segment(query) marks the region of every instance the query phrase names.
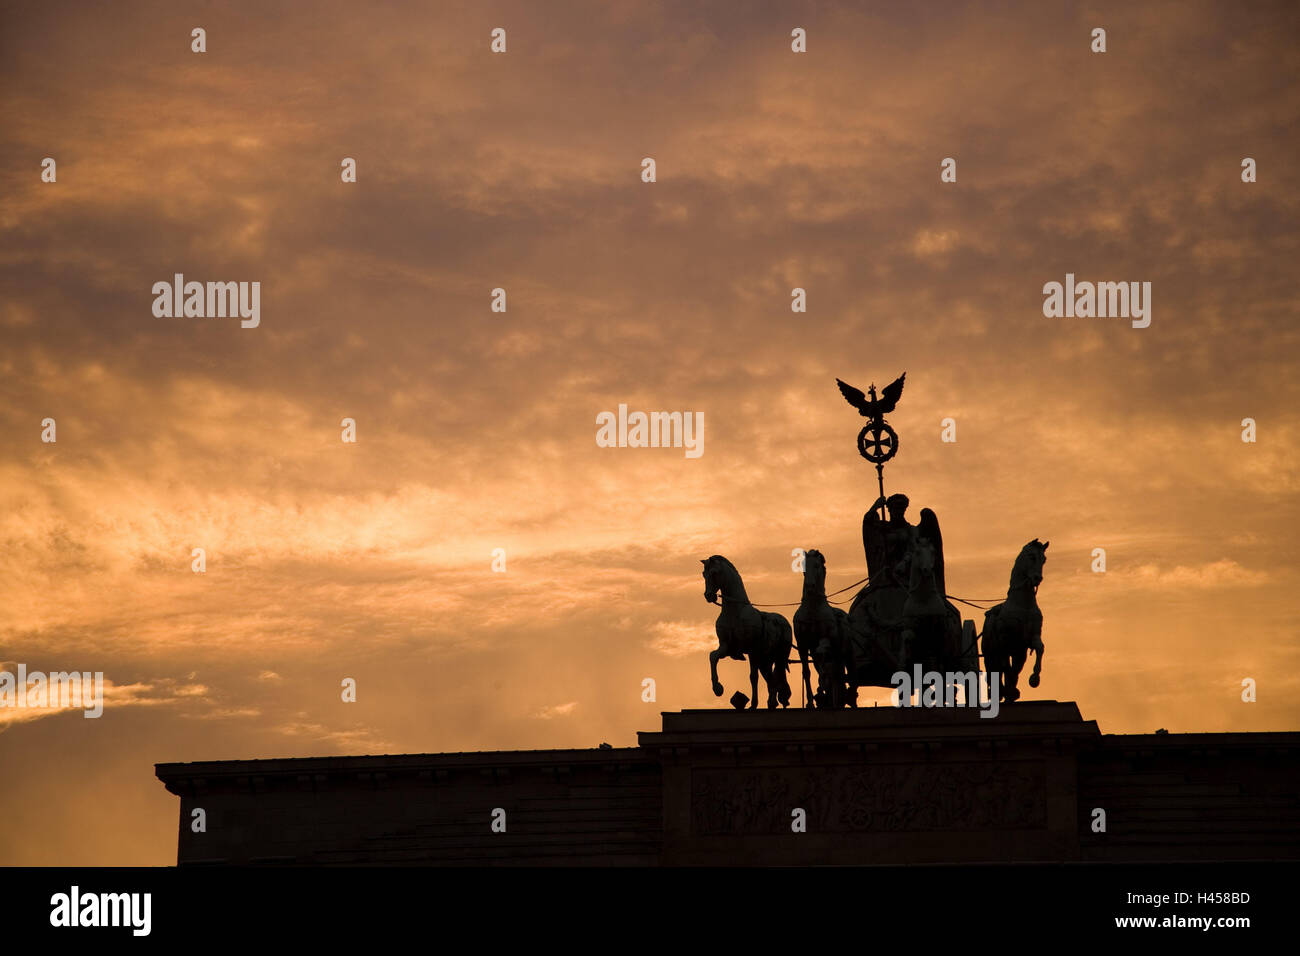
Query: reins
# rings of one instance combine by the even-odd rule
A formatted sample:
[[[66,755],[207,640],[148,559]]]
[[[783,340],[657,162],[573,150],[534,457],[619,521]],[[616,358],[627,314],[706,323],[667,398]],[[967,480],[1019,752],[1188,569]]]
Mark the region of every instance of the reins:
[[[758,603],[728,597],[719,590],[719,604],[724,602],[751,606],[757,608],[775,608],[800,607],[803,602],[777,603]],[[951,595],[945,594],[944,598],[982,610],[988,610],[992,605],[1003,602],[1006,598],[986,599],[966,599]],[[851,600],[837,601],[830,600],[835,596],[865,583],[872,582],[887,570],[883,568],[875,575],[865,578],[825,595],[826,600],[830,603],[838,605],[850,604]]]

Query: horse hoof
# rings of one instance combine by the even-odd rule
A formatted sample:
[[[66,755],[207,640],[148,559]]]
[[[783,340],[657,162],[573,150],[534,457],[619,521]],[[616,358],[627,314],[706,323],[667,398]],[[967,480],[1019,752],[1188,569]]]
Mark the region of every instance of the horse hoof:
[[[724,693],[724,689],[722,683],[714,683],[712,686],[713,692],[715,695],[720,697]]]
[[[1034,674],[1029,677],[1028,682],[1030,686],[1035,688],[1039,686],[1040,680],[1039,675]]]

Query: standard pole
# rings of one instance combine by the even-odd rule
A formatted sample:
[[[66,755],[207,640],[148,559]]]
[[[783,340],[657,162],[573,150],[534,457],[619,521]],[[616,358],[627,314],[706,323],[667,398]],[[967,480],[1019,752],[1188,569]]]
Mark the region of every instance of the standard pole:
[[[883,462],[876,462],[875,465],[878,477],[879,493],[880,498],[884,499],[883,476]],[[870,399],[874,407],[877,400],[877,395],[874,383],[869,386]],[[886,508],[882,500],[880,508],[880,515],[882,520],[888,520]],[[873,432],[873,438],[880,439],[880,431]],[[872,420],[878,429],[880,420],[878,417]],[[873,450],[878,454],[880,453],[880,446],[877,444]]]

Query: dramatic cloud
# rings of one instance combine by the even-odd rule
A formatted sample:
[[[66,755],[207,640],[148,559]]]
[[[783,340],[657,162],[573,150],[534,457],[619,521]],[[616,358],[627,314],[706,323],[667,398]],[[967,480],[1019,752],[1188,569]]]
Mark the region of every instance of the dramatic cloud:
[[[1046,616],[1042,696],[1074,700],[1108,732],[1295,728],[1299,400],[1295,262],[1300,254],[1300,52],[1295,5],[1217,3],[942,5],[611,3],[464,3],[177,5],[160,2],[9,4],[0,15],[0,338],[0,657],[34,668],[103,671],[110,688],[103,719],[1,720],[0,764],[24,768],[0,802],[14,834],[59,832],[88,806],[66,788],[67,765],[94,776],[102,834],[62,846],[0,835],[0,863],[167,863],[175,857],[175,802],[150,775],[153,761],[369,752],[576,747],[633,740],[666,710],[717,705],[706,676],[717,608],[704,604],[699,559],[718,552],[735,561],[755,602],[798,601],[791,549],[819,547],[834,591],[864,576],[860,517],[877,493],[875,473],[853,449],[860,420],[834,389],[836,375],[862,387],[909,372],[885,487],[939,513],[953,594],[998,599],[1020,546],[1035,537],[1053,541],[1039,598]],[[179,273],[194,281],[260,281],[261,326],[245,330],[232,318],[154,318],[152,286]],[[596,447],[596,415],[627,407],[705,413],[704,452]],[[1152,321],[1044,318],[1042,286],[1079,279],[1152,282]],[[727,693],[748,683],[745,664],[721,663]],[[1105,22],[1111,52],[1089,52],[1090,28]],[[488,53],[488,30],[507,27],[509,53]],[[1258,680],[1259,704],[1240,704],[1240,680]],[[208,30],[208,53],[189,52],[193,26]],[[808,30],[808,53],[789,52],[794,25]],[[1259,182],[1241,183],[1242,158],[1258,161]],[[57,183],[40,181],[42,158],[57,160]],[[939,182],[944,157],[957,160],[957,182]],[[344,157],[357,160],[357,183],[339,180]],[[657,160],[657,183],[639,180],[645,156]],[[790,311],[793,288],[806,289],[808,312]],[[1241,442],[1243,418],[1255,419],[1259,441]],[[507,290],[507,312],[490,311],[494,288]],[[343,419],[356,420],[357,443],[340,441]],[[1107,549],[1106,574],[1089,570],[1097,547]]]

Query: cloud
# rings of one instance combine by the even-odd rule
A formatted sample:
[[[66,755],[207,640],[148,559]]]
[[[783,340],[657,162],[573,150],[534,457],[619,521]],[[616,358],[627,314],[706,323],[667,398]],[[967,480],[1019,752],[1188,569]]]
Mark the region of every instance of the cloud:
[[[129,707],[161,707],[189,705],[196,701],[208,702],[209,688],[201,684],[188,684],[169,679],[128,683],[117,683],[101,674],[62,670],[57,667],[45,672],[30,664],[26,668],[27,687],[18,687],[19,662],[0,662],[0,671],[12,675],[14,697],[0,709],[0,731],[13,726],[68,712],[94,710],[97,700],[102,702],[104,712]],[[44,705],[18,707],[17,700],[34,701],[33,694],[42,695],[38,688],[44,688]],[[51,683],[52,674],[73,674],[75,678],[60,677],[58,690]],[[83,678],[89,673],[89,684]]]
[[[321,723],[312,721],[292,720],[275,726],[274,730],[278,733],[292,738],[306,738],[314,742],[328,744],[341,753],[354,753],[379,754],[390,752],[391,742],[369,728],[349,728],[345,729],[333,728]]]
[[[701,622],[697,623],[685,622],[656,622],[649,627],[653,638],[647,643],[650,648],[662,654],[676,657],[704,653],[714,650],[717,646],[717,639],[711,624]]]
[[[1262,586],[1272,583],[1272,578],[1267,571],[1247,569],[1229,558],[1195,566],[1180,565],[1170,568],[1162,568],[1154,564],[1142,564],[1127,573],[1115,568],[1110,572],[1138,586],[1152,587],[1163,591],[1193,589],[1214,589]]]
[[[563,704],[548,706],[542,708],[533,715],[535,719],[549,720],[558,717],[563,717],[572,715],[578,706],[578,702],[571,701]]]

